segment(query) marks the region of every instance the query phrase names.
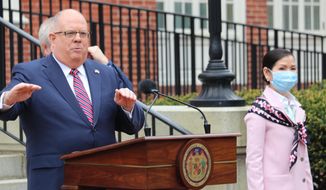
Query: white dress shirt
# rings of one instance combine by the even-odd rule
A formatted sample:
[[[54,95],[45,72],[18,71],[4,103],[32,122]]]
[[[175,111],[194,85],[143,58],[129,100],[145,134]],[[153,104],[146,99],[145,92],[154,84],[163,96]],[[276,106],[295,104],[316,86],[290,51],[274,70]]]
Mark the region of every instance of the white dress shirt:
[[[70,74],[71,68],[70,68],[62,63],[58,60],[56,58],[53,53],[52,55],[57,62],[60,67],[62,70],[72,91],[75,95],[75,93],[73,85],[73,76]],[[91,102],[93,102],[92,101],[89,84],[88,81],[85,69],[83,65],[82,65],[75,69],[79,70],[78,75],[80,78]]]
[[[295,122],[296,115],[296,111],[297,107],[301,106],[300,105],[294,96],[289,92],[289,97],[286,97],[276,92],[274,93],[277,94],[284,106],[286,113],[290,118],[291,120]]]

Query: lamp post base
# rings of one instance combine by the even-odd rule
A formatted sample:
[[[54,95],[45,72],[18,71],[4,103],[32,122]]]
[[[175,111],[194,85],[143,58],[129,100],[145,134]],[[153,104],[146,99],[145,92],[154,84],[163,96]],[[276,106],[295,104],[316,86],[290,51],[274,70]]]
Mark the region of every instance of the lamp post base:
[[[211,60],[208,65],[205,71],[199,75],[199,79],[203,82],[202,90],[199,96],[190,101],[190,104],[201,107],[212,107],[245,106],[245,100],[235,95],[231,88],[230,82],[235,78],[234,74],[229,71],[225,66],[223,60]]]

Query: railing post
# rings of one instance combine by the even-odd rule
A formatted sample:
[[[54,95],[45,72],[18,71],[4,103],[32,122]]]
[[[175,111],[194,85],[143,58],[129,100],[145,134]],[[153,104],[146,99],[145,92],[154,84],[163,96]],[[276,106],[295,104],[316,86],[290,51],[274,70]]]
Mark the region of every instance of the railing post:
[[[199,79],[203,82],[202,90],[199,96],[189,102],[193,105],[205,107],[237,106],[241,106],[245,105],[245,101],[241,98],[235,95],[231,88],[231,81],[235,78],[234,74],[229,71],[226,67],[223,60],[221,60],[223,54],[222,50],[221,39],[222,24],[221,17],[221,1],[212,0],[208,0],[209,16],[209,23],[210,41],[209,52],[210,60],[208,65],[205,71],[199,75]]]
[[[5,38],[5,31],[3,26],[1,24],[0,27],[0,60],[0,89],[3,89],[5,86],[6,80],[5,57]],[[1,1],[0,4],[0,15],[3,19],[3,1]]]
[[[103,4],[99,4],[98,16],[99,20],[99,42],[100,48],[104,53],[105,51],[105,41],[104,26],[104,21],[103,16],[104,18],[103,11]]]
[[[190,22],[191,30],[191,92],[196,92],[196,59],[195,46],[196,42],[195,44],[196,39],[195,38],[194,23],[194,19],[195,18],[191,17],[191,24]]]
[[[300,90],[302,86],[301,83],[302,83],[301,70],[301,52],[300,48],[297,52],[297,65],[298,79],[297,86],[298,90]]]
[[[253,89],[257,89],[257,45],[252,44],[250,50],[251,48],[251,88]]]
[[[174,40],[174,51],[175,55],[174,59],[175,65],[174,71],[175,69],[175,94],[177,95],[181,95],[181,84],[180,63],[180,37],[178,33],[175,33]]]
[[[1,24],[0,27],[0,59],[0,89],[3,89],[5,87],[6,83],[6,69],[5,52],[5,31],[3,26]],[[0,2],[0,6],[2,3],[3,2]]]
[[[322,79],[325,80],[326,80],[326,53],[323,52],[322,55]]]
[[[132,22],[131,13],[131,9],[128,9],[128,20],[129,24],[128,29],[128,65],[129,75],[129,79],[132,83],[133,81],[132,69],[133,57],[133,53],[132,40],[133,42],[132,35]],[[104,39],[103,40],[104,42]]]
[[[4,18],[3,17],[3,1],[1,1],[0,4],[0,17]]]
[[[274,47],[277,48],[278,48],[278,30],[274,30]]]
[[[91,45],[97,45],[97,29],[96,25],[98,25],[94,22],[90,22],[90,24],[91,28],[90,26],[91,34]]]

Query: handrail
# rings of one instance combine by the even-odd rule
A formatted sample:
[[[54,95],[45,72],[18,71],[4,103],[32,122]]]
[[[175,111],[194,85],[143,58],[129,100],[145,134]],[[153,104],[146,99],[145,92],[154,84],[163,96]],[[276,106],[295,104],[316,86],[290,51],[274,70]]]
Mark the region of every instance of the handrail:
[[[36,45],[40,46],[40,44],[39,40],[35,38],[31,35],[18,27],[11,23],[7,21],[2,17],[0,17],[0,23],[17,33],[28,40],[29,41],[35,44]]]
[[[157,119],[170,126],[177,131],[184,135],[187,135],[192,134],[192,133],[184,128],[167,117],[152,109],[147,112],[155,116]],[[141,102],[137,100],[137,104],[141,106],[144,111],[146,111],[148,110],[148,106]]]

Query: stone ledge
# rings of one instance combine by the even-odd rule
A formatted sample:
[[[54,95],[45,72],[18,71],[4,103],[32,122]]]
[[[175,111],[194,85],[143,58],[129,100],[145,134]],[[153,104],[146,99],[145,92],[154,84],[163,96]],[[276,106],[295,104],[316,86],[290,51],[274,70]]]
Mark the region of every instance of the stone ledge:
[[[19,153],[23,153],[24,155],[25,151],[25,146],[22,145],[18,143],[15,144],[0,143],[0,155],[2,154]]]
[[[4,180],[0,180],[0,189],[3,190],[27,190],[27,179],[25,178],[21,179],[12,179]]]

